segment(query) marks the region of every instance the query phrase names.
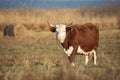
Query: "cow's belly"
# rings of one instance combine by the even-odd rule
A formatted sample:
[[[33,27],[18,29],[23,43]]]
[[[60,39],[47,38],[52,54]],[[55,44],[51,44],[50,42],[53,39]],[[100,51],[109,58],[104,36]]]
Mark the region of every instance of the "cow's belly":
[[[82,54],[85,55],[90,53],[90,54],[94,52],[96,50],[93,50],[86,52],[82,49],[81,48],[79,45],[77,51],[78,54]],[[64,48],[64,52],[69,56],[71,55],[74,49],[73,46],[70,46],[66,51]]]
[[[96,50],[93,50],[86,52],[82,49],[81,48],[79,45],[77,51],[78,54],[82,54],[85,55],[90,53],[90,54],[94,52]]]

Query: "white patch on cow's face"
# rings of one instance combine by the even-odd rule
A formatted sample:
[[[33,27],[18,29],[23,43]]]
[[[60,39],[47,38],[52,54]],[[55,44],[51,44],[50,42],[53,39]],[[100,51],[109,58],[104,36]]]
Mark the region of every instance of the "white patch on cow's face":
[[[56,25],[56,38],[62,43],[63,43],[66,37],[66,25],[60,24],[58,25]]]
[[[65,53],[69,56],[72,54],[74,48],[71,46],[70,45],[69,49],[65,50],[64,48]]]

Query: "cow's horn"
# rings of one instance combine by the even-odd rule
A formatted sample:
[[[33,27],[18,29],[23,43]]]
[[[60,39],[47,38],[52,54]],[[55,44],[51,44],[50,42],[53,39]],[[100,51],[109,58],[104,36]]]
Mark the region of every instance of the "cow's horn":
[[[73,20],[71,23],[66,26],[71,26],[73,24]]]
[[[48,25],[52,27],[54,27],[54,25],[50,24],[47,20]]]

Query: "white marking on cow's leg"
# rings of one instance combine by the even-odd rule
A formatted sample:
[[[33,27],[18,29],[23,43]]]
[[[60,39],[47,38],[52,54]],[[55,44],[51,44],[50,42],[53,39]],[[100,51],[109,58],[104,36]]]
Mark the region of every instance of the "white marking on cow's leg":
[[[96,52],[95,49],[93,53],[94,57],[94,63],[96,66],[96,61],[97,55],[96,57]]]
[[[85,65],[87,65],[89,60],[88,58],[88,54],[86,54],[85,57]]]
[[[72,67],[74,67],[76,65],[73,63],[71,63]]]

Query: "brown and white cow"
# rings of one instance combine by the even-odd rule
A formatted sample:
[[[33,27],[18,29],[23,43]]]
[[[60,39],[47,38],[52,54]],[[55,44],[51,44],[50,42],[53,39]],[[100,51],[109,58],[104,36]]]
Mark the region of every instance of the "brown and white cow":
[[[64,51],[68,56],[68,58],[72,66],[74,66],[74,62],[76,54],[84,54],[85,56],[85,65],[87,65],[89,60],[89,57],[92,53],[93,54],[94,62],[95,66],[96,64],[96,56],[97,58],[96,53],[97,49],[99,40],[99,31],[98,27],[97,27],[94,25],[90,23],[87,23],[83,25],[70,25],[72,24],[68,25],[60,24],[55,25],[55,26],[49,23],[49,25],[52,27],[48,28],[51,30],[49,31],[56,32],[56,36],[57,40],[59,40],[61,43],[64,49]]]

